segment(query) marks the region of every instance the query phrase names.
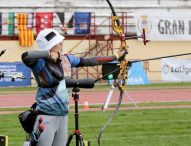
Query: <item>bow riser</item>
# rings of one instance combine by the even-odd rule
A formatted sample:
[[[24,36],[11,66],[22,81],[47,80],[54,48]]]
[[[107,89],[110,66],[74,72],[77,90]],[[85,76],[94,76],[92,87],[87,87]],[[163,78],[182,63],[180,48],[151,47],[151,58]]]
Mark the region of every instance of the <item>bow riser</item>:
[[[127,51],[127,45],[125,40],[125,36],[123,32],[123,28],[121,24],[120,25],[119,21],[120,23],[119,18],[118,16],[112,16],[112,27],[115,32],[121,37],[121,45],[120,50],[122,51],[124,51],[122,50]]]

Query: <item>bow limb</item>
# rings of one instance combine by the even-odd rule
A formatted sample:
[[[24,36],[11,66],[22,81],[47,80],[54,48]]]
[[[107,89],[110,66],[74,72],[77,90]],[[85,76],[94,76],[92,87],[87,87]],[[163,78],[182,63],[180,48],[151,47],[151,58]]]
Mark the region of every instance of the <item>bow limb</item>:
[[[125,91],[120,91],[120,96],[118,102],[118,103],[114,111],[105,124],[100,130],[98,138],[98,146],[102,145],[101,144],[101,138],[104,130],[109,124],[112,120],[113,118],[117,113],[121,104],[124,92]]]
[[[128,77],[127,72],[128,68],[129,70],[128,63],[125,59],[127,54],[128,54],[126,41],[125,40],[125,36],[123,32],[123,28],[120,22],[119,18],[116,13],[110,1],[108,0],[106,0],[109,5],[113,15],[112,18],[112,26],[113,30],[117,33],[121,40],[121,44],[120,51],[124,51],[125,53],[125,55],[119,60],[120,62],[120,70],[118,75],[118,79],[114,82],[113,81],[113,85],[119,89],[120,93],[119,99],[115,109],[114,111],[106,123],[100,130],[98,138],[98,145],[100,146],[101,144],[101,137],[105,128],[107,127],[112,120],[113,118],[117,113],[121,104],[123,96],[126,83],[127,77]]]
[[[112,18],[112,27],[115,32],[121,37],[121,46],[120,50],[128,51],[127,50],[127,45],[125,40],[125,36],[123,32],[123,28],[120,21],[119,16],[118,17],[110,1],[108,0],[106,0],[109,5],[113,15]]]

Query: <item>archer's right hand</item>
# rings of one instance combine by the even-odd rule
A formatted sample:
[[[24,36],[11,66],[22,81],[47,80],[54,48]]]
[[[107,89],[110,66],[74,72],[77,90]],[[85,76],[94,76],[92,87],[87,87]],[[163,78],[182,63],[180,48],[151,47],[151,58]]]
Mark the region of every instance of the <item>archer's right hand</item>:
[[[49,51],[49,59],[53,62],[57,62],[57,61],[60,57],[59,52],[51,51]]]

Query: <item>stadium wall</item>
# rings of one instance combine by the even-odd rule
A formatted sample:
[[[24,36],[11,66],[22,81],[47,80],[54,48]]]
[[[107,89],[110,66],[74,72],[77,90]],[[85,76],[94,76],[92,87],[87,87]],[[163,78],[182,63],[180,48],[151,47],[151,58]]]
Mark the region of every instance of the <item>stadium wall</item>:
[[[129,40],[131,41],[127,41],[127,42],[129,46],[129,58],[130,60],[135,59],[144,59],[157,57],[170,55],[186,53],[191,52],[191,42],[187,41],[170,41],[172,42],[166,41],[153,41],[149,43],[145,47],[142,42],[143,41],[133,40]],[[36,43],[31,47],[20,47],[18,43],[18,41],[0,41],[0,49],[2,49],[6,48],[7,50],[5,54],[1,56],[0,61],[3,62],[12,62],[21,61],[21,54],[25,51],[31,50],[35,50],[37,47]],[[151,82],[156,82],[161,81],[161,67],[160,60],[155,60],[157,61],[149,61],[147,65],[147,67],[145,67],[148,77]],[[64,53],[66,53],[78,43],[79,43],[79,40],[65,40],[64,45]],[[89,47],[89,42],[90,41],[86,40],[77,47],[72,53],[77,53],[86,51]],[[118,48],[120,45],[120,41],[114,41],[113,44],[114,48]],[[190,55],[186,56],[183,56],[178,58],[191,59]]]

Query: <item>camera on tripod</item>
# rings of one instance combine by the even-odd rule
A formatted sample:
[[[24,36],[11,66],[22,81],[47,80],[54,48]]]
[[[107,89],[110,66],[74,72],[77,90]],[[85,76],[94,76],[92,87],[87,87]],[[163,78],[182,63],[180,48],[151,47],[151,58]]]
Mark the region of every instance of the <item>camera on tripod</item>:
[[[85,79],[82,79],[76,80],[69,78],[66,78],[65,80],[67,89],[68,88],[73,88],[71,87],[76,88],[93,88],[94,87],[95,81],[92,79],[87,79],[89,78]]]
[[[91,79],[84,79],[74,80],[70,78],[66,78],[68,79],[65,79],[66,87],[69,88],[73,87],[72,94],[73,99],[75,103],[75,111],[74,115],[75,119],[75,130],[73,130],[73,131],[68,138],[68,140],[66,146],[70,146],[70,144],[72,140],[74,135],[75,135],[76,139],[76,146],[90,146],[90,142],[89,141],[85,141],[83,138],[82,134],[79,129],[79,114],[78,109],[79,93],[80,89],[78,88],[93,88],[95,83],[95,80]]]

